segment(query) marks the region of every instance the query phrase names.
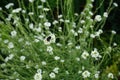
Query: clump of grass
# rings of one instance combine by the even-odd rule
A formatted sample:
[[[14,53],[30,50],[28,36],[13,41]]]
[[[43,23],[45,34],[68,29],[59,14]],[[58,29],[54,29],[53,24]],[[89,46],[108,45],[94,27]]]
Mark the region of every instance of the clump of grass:
[[[18,0],[19,6],[18,8],[13,8],[14,4],[12,3],[7,4],[5,7],[7,10],[7,12],[1,9],[0,7],[1,22],[0,20],[0,49],[1,53],[0,58],[1,62],[0,71],[0,79],[7,80],[11,79],[16,80],[43,80],[41,79],[49,80],[53,79],[58,80],[84,80],[103,80],[113,79],[117,80],[117,76],[114,73],[110,72],[105,72],[103,71],[106,66],[106,65],[102,66],[104,62],[108,63],[107,61],[111,56],[111,50],[112,52],[114,46],[112,42],[113,36],[117,33],[114,31],[112,31],[110,39],[109,44],[105,44],[100,35],[105,33],[102,29],[108,16],[110,12],[113,8],[118,6],[116,3],[112,4],[113,1],[111,0],[110,4],[108,8],[103,14],[104,15],[96,15],[96,13],[92,12],[93,4],[94,0],[86,0],[86,4],[84,10],[80,13],[82,14],[75,13],[73,9],[74,9],[73,4],[73,0],[66,0],[64,1],[60,0],[56,0],[57,14],[57,15],[53,14],[53,12],[48,2],[45,0],[37,1],[39,0],[29,0],[27,6],[28,4],[28,7],[24,4],[22,0],[20,1]],[[101,49],[97,48],[94,44],[95,39],[99,41],[101,46],[102,46]],[[59,12],[59,9],[61,9],[61,12]],[[58,16],[55,19],[54,16]],[[96,11],[99,9],[97,7]]]

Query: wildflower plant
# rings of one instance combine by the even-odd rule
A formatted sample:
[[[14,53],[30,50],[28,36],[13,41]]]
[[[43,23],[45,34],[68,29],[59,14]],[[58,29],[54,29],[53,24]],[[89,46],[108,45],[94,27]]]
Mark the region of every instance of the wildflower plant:
[[[104,72],[106,65],[102,66],[103,62],[107,63],[107,59],[111,56],[111,53],[113,49],[112,43],[112,39],[116,32],[112,31],[109,44],[105,44],[100,35],[105,33],[102,29],[110,12],[113,8],[118,6],[117,3],[113,3],[113,1],[111,0],[108,7],[105,12],[101,15],[95,13],[99,10],[102,4],[101,2],[100,5],[95,11],[92,10],[94,6],[93,5],[94,0],[86,0],[86,4],[83,10],[80,14],[74,12],[73,1],[74,0],[56,0],[55,4],[56,2],[57,13],[53,15],[53,11],[48,1],[49,0],[28,0],[26,5],[23,0],[18,0],[18,4],[19,6],[18,8],[14,8],[15,3],[10,3],[5,5],[5,7],[7,11],[4,11],[1,6],[0,9],[0,55],[0,79],[3,80],[53,80],[51,79],[60,80],[109,80],[113,79],[117,80],[117,75],[113,75],[115,74],[111,72]],[[93,45],[95,40],[99,41],[102,48],[100,49]]]

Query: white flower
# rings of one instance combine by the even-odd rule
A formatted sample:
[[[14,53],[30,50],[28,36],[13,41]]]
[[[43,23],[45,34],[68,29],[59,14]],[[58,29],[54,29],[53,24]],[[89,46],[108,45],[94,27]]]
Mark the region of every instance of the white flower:
[[[78,13],[74,13],[75,16],[79,16],[79,14]]]
[[[11,54],[9,56],[5,58],[5,62],[7,62],[7,61],[12,59],[14,56],[15,55]]]
[[[34,0],[29,0],[30,3],[34,2]]]
[[[93,12],[89,11],[89,13],[92,17],[93,16]],[[89,17],[89,19],[90,19],[90,18]]]
[[[4,40],[4,43],[8,43],[10,41],[8,40]]]
[[[29,26],[30,29],[33,29],[33,25],[34,27],[33,23],[30,23]]]
[[[0,12],[2,10],[1,6],[0,8]]]
[[[89,54],[87,51],[84,51],[81,56],[83,59],[88,59],[86,58],[90,55]]]
[[[91,53],[91,57],[95,58],[97,60],[99,58],[101,58],[101,56],[95,47],[94,49]]]
[[[117,46],[117,42],[116,44],[114,41],[113,46]]]
[[[43,61],[41,62],[43,66],[47,64],[45,61]]]
[[[52,52],[53,50],[53,48],[51,46],[47,46],[47,52]]]
[[[80,23],[83,24],[86,22],[83,20],[81,20]]]
[[[83,33],[83,29],[81,28],[79,28],[78,33]]]
[[[41,32],[41,27],[39,27],[37,28],[33,29],[38,32]]]
[[[53,21],[53,25],[55,25],[59,22],[56,20],[55,20]]]
[[[58,18],[62,18],[63,17],[62,13],[61,15],[58,15]]]
[[[93,2],[94,2],[94,0],[90,0]]]
[[[116,7],[118,7],[118,4],[115,2],[112,4]]]
[[[44,11],[49,11],[51,9],[47,8],[43,8]]]
[[[34,80],[42,80],[42,74],[39,72],[34,75]]]
[[[54,34],[51,34],[44,39],[44,44],[49,45],[47,44],[55,43],[55,41],[56,39]]]
[[[55,60],[59,60],[61,58],[59,56],[55,56],[54,58]]]
[[[20,56],[20,61],[24,61],[26,57],[24,56]]]
[[[11,36],[14,37],[18,34],[17,33],[14,29],[14,31],[11,31]]]
[[[11,41],[10,43],[9,41],[8,46],[9,49],[14,48],[14,45]]]
[[[80,49],[80,46],[79,45],[74,48],[79,49]]]
[[[107,18],[108,17],[108,13],[106,12],[104,12],[103,16]]]
[[[96,21],[100,22],[102,19],[100,15],[96,15],[95,18]]]
[[[100,29],[96,32],[95,31],[95,36],[99,37],[101,33],[102,35],[103,31]]]
[[[10,61],[14,56],[14,54],[10,54],[8,58]]]
[[[17,9],[12,10],[12,13],[19,13],[22,9],[21,8],[17,8]]]
[[[64,19],[61,19],[58,21],[63,22],[64,22]]]
[[[65,60],[61,59],[63,60],[60,60],[61,63],[64,63]]]
[[[38,9],[40,9],[44,7],[42,5],[38,5]]]
[[[90,34],[91,39],[92,38],[95,38],[96,35],[92,34]]]
[[[78,61],[80,61],[80,58],[78,57],[75,59]]]
[[[12,3],[10,3],[6,5],[5,8],[8,9],[13,6],[15,5]]]
[[[116,31],[112,30],[112,32],[111,30],[112,34],[116,34]]]
[[[26,10],[22,10],[22,13],[26,13]]]
[[[50,29],[49,28],[51,25],[51,23],[49,22],[45,22],[44,25],[46,28],[46,29]]]
[[[100,71],[96,71],[96,72],[94,76],[97,80],[99,77]]]
[[[34,15],[34,12],[29,12],[28,15]]]
[[[47,1],[45,0],[41,0],[41,2],[45,3]]]
[[[39,42],[39,39],[35,39],[34,42],[37,42],[35,43]]]
[[[59,68],[57,67],[53,69],[53,72],[58,73]]]
[[[39,15],[39,18],[42,18],[40,19],[44,18],[44,15]]]
[[[79,74],[81,74],[83,72],[79,70],[78,73]]]
[[[113,73],[109,73],[108,75],[108,79],[109,78],[113,79],[114,77]]]
[[[82,74],[83,78],[87,78],[90,77],[91,72],[90,74],[90,72],[86,70],[86,72],[85,70]]]
[[[55,73],[52,72],[49,74],[50,78],[55,78],[56,77]]]
[[[69,20],[65,20],[65,23],[69,23],[71,21]]]

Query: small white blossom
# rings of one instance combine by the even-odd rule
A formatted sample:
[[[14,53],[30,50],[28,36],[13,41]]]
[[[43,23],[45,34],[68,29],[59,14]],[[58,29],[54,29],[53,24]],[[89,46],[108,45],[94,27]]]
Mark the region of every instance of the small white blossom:
[[[83,20],[81,20],[80,23],[83,24],[86,22]]]
[[[93,16],[93,12],[89,11],[89,13],[92,17]],[[90,19],[90,18],[89,17],[89,19]]]
[[[89,54],[87,51],[84,51],[81,56],[83,59],[88,59],[86,58],[90,55]]]
[[[57,67],[53,69],[54,74],[55,73],[58,73],[59,68]]]
[[[78,57],[75,59],[78,61],[80,61],[80,58]]]
[[[34,0],[29,0],[30,3],[34,2]]]
[[[99,77],[100,71],[97,71],[94,76],[97,80]]]
[[[26,10],[22,10],[22,13],[26,13]]]
[[[47,52],[52,52],[53,50],[53,48],[51,46],[47,46]]]
[[[30,15],[30,16],[35,14],[33,13],[35,12],[29,12],[28,15]]]
[[[61,59],[63,60],[60,60],[61,63],[64,63],[65,60]]]
[[[112,32],[111,30],[112,34],[116,34],[116,31],[112,30]]]
[[[61,14],[57,16],[59,17],[57,18],[62,18],[64,16]]]
[[[49,11],[51,9],[47,8],[43,8],[44,11]]]
[[[44,15],[39,15],[38,17],[42,19],[43,17],[44,19]]]
[[[82,74],[83,78],[87,78],[90,77],[91,72],[90,74],[90,72],[86,70],[86,72],[85,70]]]
[[[56,20],[55,20],[53,21],[53,25],[55,25],[59,22]]]
[[[80,49],[80,46],[79,45],[74,48],[79,49]]]
[[[22,9],[21,8],[17,8],[17,9],[12,10],[12,13],[19,13]]]
[[[52,43],[56,43],[55,42],[56,39],[54,34],[51,34],[44,39],[44,44],[48,45]]]
[[[46,29],[50,29],[49,28],[51,25],[51,23],[49,22],[45,22],[44,25],[46,28]]]
[[[41,0],[41,2],[45,3],[47,1],[45,0]]]
[[[37,72],[34,76],[34,80],[42,80],[42,74],[39,72]]]
[[[109,78],[113,79],[114,77],[113,73],[109,73],[108,75],[108,79]]]
[[[78,13],[74,13],[75,16],[79,16],[79,14]]]
[[[24,61],[26,57],[24,56],[20,56],[20,61]]]
[[[107,18],[108,17],[108,13],[106,12],[104,12],[103,16]]]
[[[116,7],[118,7],[118,4],[115,2],[112,4]]]
[[[102,19],[100,15],[96,15],[95,18],[96,21],[100,22]]]
[[[59,56],[55,56],[54,58],[55,60],[59,60],[61,58]]]
[[[64,19],[61,19],[58,21],[63,22],[64,22]]]
[[[10,41],[8,40],[4,40],[4,43],[8,43]]]
[[[81,28],[79,28],[78,33],[83,33],[83,29]]]
[[[33,29],[34,26],[33,23],[30,23],[29,26],[30,29]]]
[[[38,9],[40,9],[44,7],[42,5],[38,5]]]
[[[43,61],[41,62],[43,66],[47,64],[45,61]]]
[[[14,31],[11,31],[11,36],[14,37],[18,34],[17,33],[14,29]]]
[[[10,49],[14,48],[14,44],[11,42],[8,43],[8,48]]]
[[[79,74],[81,74],[83,72],[79,70],[78,73]]]
[[[97,36],[93,34],[90,34],[91,39],[92,38],[95,38]]]
[[[52,72],[49,74],[50,78],[55,78],[56,77],[55,73]]]
[[[10,3],[6,5],[5,8],[8,9],[13,6],[15,5],[12,3]]]
[[[0,8],[0,12],[2,10],[1,6]]]
[[[69,23],[71,21],[69,20],[65,20],[65,23]]]
[[[117,46],[117,42],[116,44],[114,41],[113,46]]]
[[[94,48],[94,49],[91,53],[91,57],[96,58],[94,59],[99,60],[97,59],[102,57],[101,56],[96,48]]]

